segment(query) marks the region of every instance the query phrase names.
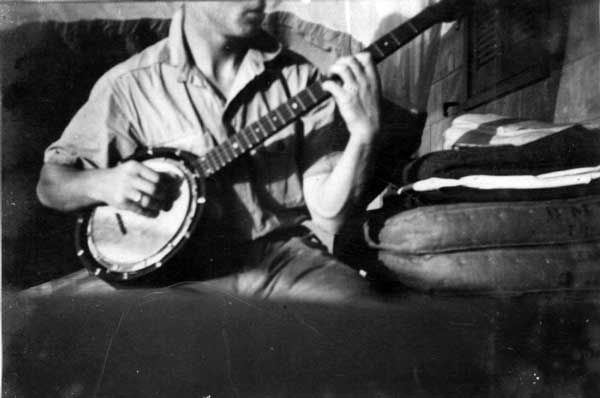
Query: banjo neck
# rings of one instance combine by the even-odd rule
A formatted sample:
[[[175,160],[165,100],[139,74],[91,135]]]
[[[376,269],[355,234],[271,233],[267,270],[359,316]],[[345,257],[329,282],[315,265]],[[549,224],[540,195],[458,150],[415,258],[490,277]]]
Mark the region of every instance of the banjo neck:
[[[233,135],[197,159],[197,166],[203,177],[209,177],[223,168],[305,114],[316,106],[330,97],[329,93],[324,90],[320,81],[307,87],[284,103]],[[432,26],[438,23],[455,19],[458,12],[470,4],[472,0],[445,0],[428,7],[415,16],[382,37],[363,50],[370,53],[375,63],[379,63],[401,47]]]

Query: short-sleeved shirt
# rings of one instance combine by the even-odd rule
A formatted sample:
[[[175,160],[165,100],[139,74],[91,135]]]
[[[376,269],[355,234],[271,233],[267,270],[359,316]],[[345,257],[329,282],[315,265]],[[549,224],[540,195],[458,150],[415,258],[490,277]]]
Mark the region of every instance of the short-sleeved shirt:
[[[273,38],[264,34],[257,42],[261,45],[248,50],[241,63],[228,97],[224,98],[194,65],[183,31],[183,13],[181,9],[173,17],[168,37],[108,71],[95,85],[88,100],[76,114],[59,139],[47,148],[44,161],[84,168],[100,168],[111,167],[143,146],[180,148],[200,156],[238,131],[267,113],[318,79],[319,71],[301,56],[281,47]],[[328,100],[300,119],[269,138],[247,156],[243,156],[219,172],[212,181],[213,193],[206,211],[208,217],[227,228],[222,229],[233,242],[255,239],[277,229],[298,225],[309,218],[302,192],[303,178],[314,175],[328,173],[332,170],[347,140],[347,132],[336,116],[334,101]]]

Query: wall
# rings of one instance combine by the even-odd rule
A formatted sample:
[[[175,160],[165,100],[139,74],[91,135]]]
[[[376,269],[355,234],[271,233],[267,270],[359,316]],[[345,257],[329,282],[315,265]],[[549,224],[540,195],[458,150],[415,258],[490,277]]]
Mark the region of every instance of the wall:
[[[365,45],[392,29],[437,0],[312,0],[269,0],[267,4],[267,11],[281,10],[291,12],[306,20],[324,25],[330,28],[349,33]],[[14,28],[27,22],[46,21],[70,22],[85,19],[125,19],[148,18],[169,18],[181,2],[121,2],[117,3],[93,2],[74,3],[60,0],[45,0],[43,1],[18,4],[10,3],[0,3],[0,30]],[[408,109],[413,108],[424,111],[427,100],[429,83],[432,75],[431,66],[435,64],[436,44],[439,37],[439,26],[414,39],[409,45],[393,55],[381,65],[385,96]],[[17,59],[40,37],[28,37],[28,45],[23,42],[11,44],[10,48],[0,49],[2,56]],[[10,76],[4,76],[4,81],[10,81]]]
[[[351,33],[359,40],[366,43],[372,41],[379,22],[388,15],[400,13],[406,17],[412,16],[435,0],[407,0],[400,2],[396,0],[301,0],[267,0],[267,11],[278,10],[290,11],[304,19],[323,24],[331,28]],[[41,0],[37,2],[30,2],[18,4],[0,2],[0,29],[13,28],[26,22],[52,20],[63,22],[97,18],[114,19],[132,19],[144,17],[153,18],[168,18],[182,2],[178,1],[139,1],[131,2],[123,1],[116,3],[98,1],[80,2],[71,2],[67,0]]]
[[[496,113],[513,117],[528,118],[557,122],[578,122],[595,127],[600,126],[600,0],[572,0],[563,2],[551,1],[551,33],[547,43],[564,43],[560,46],[554,46],[554,52],[560,52],[560,62],[554,66],[548,78],[468,111],[474,113]],[[443,114],[443,103],[450,101],[464,102],[466,93],[466,70],[464,53],[463,26],[456,24],[442,35],[441,45],[427,106],[428,116],[420,152],[424,153],[441,149],[443,132],[450,124],[456,113],[445,118]]]

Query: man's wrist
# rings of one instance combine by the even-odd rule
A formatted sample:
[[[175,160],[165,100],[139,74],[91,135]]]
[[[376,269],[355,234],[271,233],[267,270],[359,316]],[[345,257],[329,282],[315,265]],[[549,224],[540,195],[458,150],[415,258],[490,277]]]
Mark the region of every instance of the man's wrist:
[[[106,195],[107,190],[111,189],[111,182],[108,173],[109,169],[98,169],[96,170],[88,170],[86,180],[87,188],[86,190],[88,198],[95,202],[106,203],[107,193]]]
[[[360,148],[370,151],[374,144],[374,138],[377,132],[373,131],[356,131],[351,133],[348,141],[348,145],[353,147]]]

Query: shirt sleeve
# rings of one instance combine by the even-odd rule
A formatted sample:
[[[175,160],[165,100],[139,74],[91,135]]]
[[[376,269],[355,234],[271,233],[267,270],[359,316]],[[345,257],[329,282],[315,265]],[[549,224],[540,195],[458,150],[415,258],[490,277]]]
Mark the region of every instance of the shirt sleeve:
[[[330,173],[333,170],[347,143],[349,136],[345,123],[337,111],[335,102],[332,97],[323,102],[303,117],[303,151],[302,155],[303,171],[303,176],[308,177],[314,175]],[[309,85],[317,81],[321,78],[321,74],[313,68],[312,75],[309,80]]]
[[[130,122],[124,111],[124,99],[115,86],[105,75],[95,85],[87,101],[74,116],[59,139],[48,147],[44,154],[44,162],[68,165],[80,168],[105,168],[114,165],[118,160],[131,154],[136,149],[137,144],[131,133],[132,129]]]

